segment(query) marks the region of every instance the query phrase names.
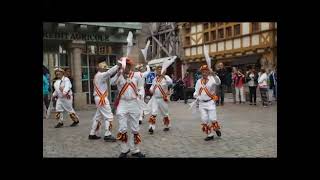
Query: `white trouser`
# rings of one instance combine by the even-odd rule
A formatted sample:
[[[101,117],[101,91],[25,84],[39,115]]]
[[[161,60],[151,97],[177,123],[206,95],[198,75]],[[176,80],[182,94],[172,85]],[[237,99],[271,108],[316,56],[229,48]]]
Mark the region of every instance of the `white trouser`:
[[[95,102],[97,109],[97,110],[93,118],[93,122],[92,127],[90,133],[90,135],[95,135],[99,136],[99,132],[102,121],[103,119],[105,122],[105,136],[107,136],[111,135],[111,133],[109,129],[110,124],[113,120],[113,116],[109,102],[106,96],[105,100],[106,104],[103,106],[99,106],[100,97],[99,96],[95,96]]]
[[[162,118],[167,117],[169,117],[169,115],[168,102],[164,101],[165,100],[161,97],[157,98],[155,97],[151,97],[153,98],[152,103],[151,110],[152,108],[151,113],[151,115],[156,116],[160,114],[160,115]],[[149,127],[150,128],[155,129],[155,124],[151,124],[150,122]],[[170,127],[170,124],[172,123],[169,123],[168,127]]]
[[[139,121],[142,121],[143,120],[144,112],[145,111],[141,110],[140,111]],[[144,89],[142,89],[141,94],[141,99],[144,103],[145,92]]]
[[[209,126],[211,125],[213,121],[217,121],[216,106],[214,101],[212,99],[211,101],[205,102],[199,102],[199,109],[201,117],[201,120],[203,124],[207,124]],[[209,137],[213,136],[213,131],[211,131],[211,132],[212,133],[208,134],[208,138]]]
[[[244,86],[243,86],[240,88],[237,87],[235,88],[236,92],[236,101],[239,102],[239,92],[240,94],[241,102],[245,102],[244,91]]]
[[[138,105],[137,100],[126,100],[120,99],[116,114],[117,115],[117,119],[119,122],[119,133],[123,133],[127,132],[128,138],[128,142],[127,143],[123,142],[121,142],[121,152],[125,153],[126,152],[130,149],[132,153],[136,153],[140,151],[138,145],[134,144],[134,141],[133,134],[137,134],[139,131],[139,121],[140,109]],[[128,128],[132,129],[131,130],[131,133],[128,132]]]
[[[75,114],[78,119],[79,119],[74,110],[72,106],[73,98],[73,97],[72,95],[70,99],[64,98],[60,98],[60,96],[57,100],[56,105],[56,112],[59,113],[60,113],[60,117],[58,121],[61,123],[63,122],[63,112],[66,111],[70,114]]]

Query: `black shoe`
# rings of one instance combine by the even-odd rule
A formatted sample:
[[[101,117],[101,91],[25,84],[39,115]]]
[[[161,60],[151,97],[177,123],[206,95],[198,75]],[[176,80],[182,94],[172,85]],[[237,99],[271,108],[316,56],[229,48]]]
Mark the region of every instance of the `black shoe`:
[[[107,136],[104,136],[104,140],[107,142],[116,142],[116,138],[115,138],[111,135]]]
[[[257,105],[255,102],[254,105]]]
[[[169,131],[169,128],[167,127],[162,130],[164,131]]]
[[[141,158],[145,158],[145,154],[143,154],[140,152],[132,154],[133,157]]]
[[[216,133],[218,137],[221,137],[221,131],[219,130],[217,130]]]
[[[142,124],[142,122],[143,121],[139,120],[139,124]]]
[[[148,133],[153,134],[153,132],[154,132],[152,128],[150,126],[149,131],[150,132]]]
[[[89,135],[88,139],[93,140],[100,139],[101,137],[94,135]]]
[[[63,123],[59,123],[53,128],[59,128],[63,126]]]
[[[119,158],[127,158],[127,154],[131,151],[129,150],[125,153],[121,153],[119,156]]]
[[[207,137],[203,140],[207,141],[214,140],[214,136],[210,136],[212,137]]]
[[[76,126],[79,122],[80,121],[75,121],[69,126],[73,127]]]
[[[252,103],[251,103],[248,105],[252,105]]]

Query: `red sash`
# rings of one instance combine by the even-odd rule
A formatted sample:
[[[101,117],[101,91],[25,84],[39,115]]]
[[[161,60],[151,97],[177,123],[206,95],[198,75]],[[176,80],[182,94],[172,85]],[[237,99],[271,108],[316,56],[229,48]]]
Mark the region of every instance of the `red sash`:
[[[160,91],[163,97],[164,101],[168,101],[168,100],[167,96],[165,92],[161,86],[162,85],[156,85],[155,84],[154,93],[157,87]],[[158,83],[160,83],[161,82],[163,78],[157,78],[156,81]]]
[[[117,108],[118,107],[121,96],[123,95],[130,85],[132,87],[136,95],[138,96],[137,90],[135,84],[133,82],[127,83],[129,82],[126,82],[120,91],[114,103],[115,108]],[[134,72],[130,72],[131,74],[129,76],[130,79],[132,79],[134,75]]]
[[[94,87],[96,92],[100,99],[98,103],[98,105],[102,106],[106,105],[105,97],[109,96],[108,95],[107,89],[104,93],[101,92],[97,86],[96,87],[95,81],[93,81]]]
[[[218,101],[218,96],[215,95],[210,93],[206,86],[204,88],[202,87],[200,88],[198,96],[199,95],[200,96],[203,90],[204,90],[207,95],[212,99],[216,101],[217,99]],[[201,79],[201,84],[204,85],[206,85],[204,83],[204,79]]]

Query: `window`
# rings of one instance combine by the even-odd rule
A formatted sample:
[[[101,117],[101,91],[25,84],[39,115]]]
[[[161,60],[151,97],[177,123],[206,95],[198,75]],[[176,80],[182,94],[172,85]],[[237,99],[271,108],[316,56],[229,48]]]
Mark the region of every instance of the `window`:
[[[232,35],[232,27],[227,27],[226,30],[226,37],[231,37]]]
[[[83,54],[81,54],[81,66],[88,66],[87,61],[87,55]]]
[[[211,28],[212,28],[216,27],[216,23],[215,22],[211,22]]]
[[[204,41],[207,42],[209,41],[209,32],[205,32],[207,33],[204,33]]]
[[[189,37],[185,37],[185,45],[188,46],[190,45],[190,37],[188,36]]]
[[[203,27],[205,31],[206,30],[209,28],[209,23],[204,23]]]
[[[259,22],[253,22],[252,25],[252,32],[258,32],[260,30],[259,26]]]
[[[225,38],[224,37],[224,29],[219,29],[218,31],[218,35],[219,39]]]
[[[234,36],[240,35],[240,24],[236,24],[238,25],[234,25]]]
[[[223,22],[218,22],[218,24],[217,22],[218,26],[222,26],[223,24]]]
[[[211,40],[216,40],[216,31],[211,31]]]

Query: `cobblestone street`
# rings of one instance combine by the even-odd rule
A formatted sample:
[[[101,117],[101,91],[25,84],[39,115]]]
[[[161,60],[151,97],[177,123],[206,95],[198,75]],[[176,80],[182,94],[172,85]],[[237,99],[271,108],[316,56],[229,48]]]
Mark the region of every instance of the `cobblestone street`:
[[[148,132],[147,116],[144,120],[140,132],[142,138],[142,142],[140,146],[141,151],[148,157],[207,157],[211,158],[220,157],[277,157],[277,107],[276,103],[264,109],[259,101],[257,106],[250,106],[248,103],[244,104],[234,104],[230,101],[226,100],[225,106],[217,106],[217,114],[222,129],[222,135],[219,139],[216,135],[214,141],[204,141],[205,135],[201,130],[201,121],[193,117],[188,105],[184,104],[183,101],[174,102],[170,102],[169,107],[172,123],[170,131],[166,132],[163,131],[162,119],[157,119],[155,134],[151,135]],[[64,122],[64,127],[59,129],[55,129],[56,120],[52,118],[47,120],[43,119],[43,157],[113,157],[117,158],[120,152],[120,147],[119,142],[112,143],[103,141],[104,128],[101,132],[102,139],[93,141],[88,139],[89,131],[92,124],[92,118],[96,109],[84,111],[78,111],[80,119],[80,124],[76,127],[69,127],[71,121],[68,117]],[[117,120],[114,120],[112,134],[116,136],[118,125]]]

